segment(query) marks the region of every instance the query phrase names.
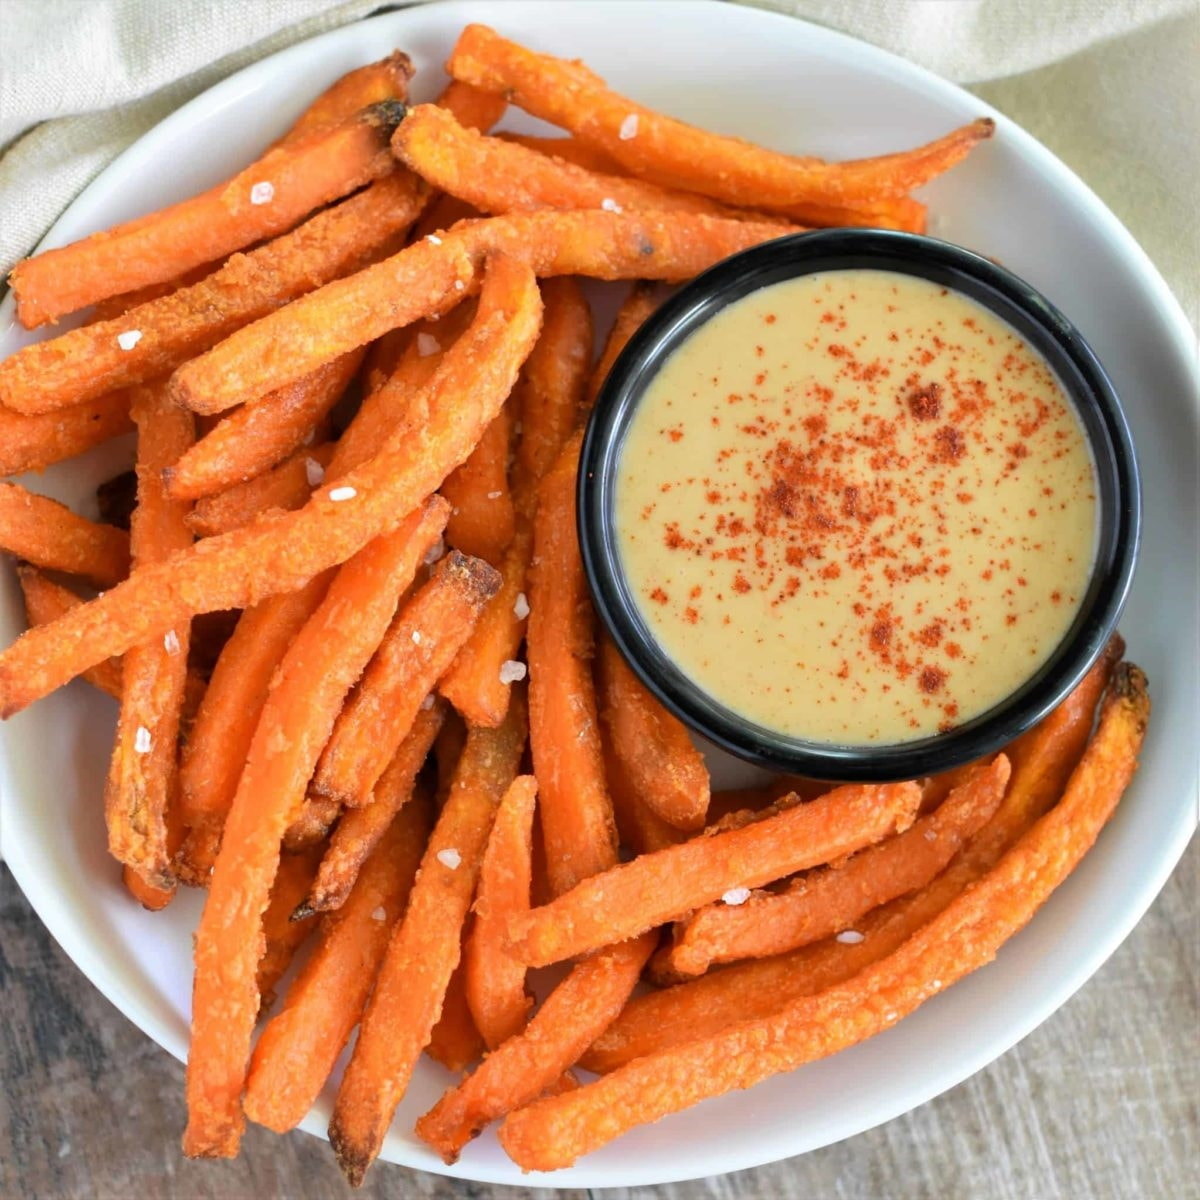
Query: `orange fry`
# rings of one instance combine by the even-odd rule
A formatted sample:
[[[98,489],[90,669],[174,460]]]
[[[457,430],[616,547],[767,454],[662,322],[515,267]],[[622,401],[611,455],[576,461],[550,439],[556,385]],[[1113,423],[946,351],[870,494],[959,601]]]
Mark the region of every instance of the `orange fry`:
[[[486,132],[501,119],[507,108],[507,100],[493,91],[485,91],[456,80],[451,80],[438,99],[437,104],[449,111],[460,124],[468,128]]]
[[[321,604],[288,648],[262,711],[228,816],[195,943],[192,1037],[187,1076],[188,1122],[183,1144],[186,1154],[225,1157],[236,1153],[244,1123],[240,1103],[258,999],[254,970],[262,943],[261,918],[278,864],[282,836],[301,806],[313,768],[347,694],[387,627],[400,594],[410,583],[425,553],[444,527],[446,505],[435,499],[416,511],[392,533],[370,543],[338,572]]]
[[[447,985],[438,1019],[430,1033],[425,1052],[434,1060],[453,1073],[461,1073],[482,1057],[485,1047],[483,1039],[474,1022],[466,997],[463,960],[461,956]]]
[[[312,782],[314,792],[352,807],[366,804],[392,756],[410,730],[424,700],[460,649],[484,604],[499,589],[499,574],[485,562],[452,551],[436,564],[427,583],[406,604],[387,631],[358,688],[341,713]]]
[[[782,154],[734,138],[710,133],[661,114],[610,91],[598,77],[574,64],[529,50],[501,37],[487,26],[467,25],[448,61],[447,70],[456,79],[499,93],[535,116],[559,126],[611,156],[633,174],[664,186],[700,192],[732,205],[788,213],[807,203],[862,207],[913,191],[959,162],[975,144],[993,134],[994,122],[984,117],[923,147],[882,157],[837,163]]]
[[[756,892],[743,905],[709,905],[675,926],[674,943],[667,958],[672,971],[681,976],[700,975],[714,964],[780,954],[846,930],[870,910],[930,883],[994,813],[1002,799],[1009,775],[1009,760],[999,754],[990,765],[977,767],[933,813],[920,818],[904,833],[862,850],[841,866],[822,869],[792,881],[782,892]]]
[[[606,737],[604,747],[605,776],[621,843],[639,855],[653,852],[684,841],[688,836],[685,832],[668,823],[651,810],[633,786],[612,746],[610,739]]]
[[[310,849],[300,853],[286,853],[281,856],[278,870],[271,888],[268,905],[262,916],[263,949],[256,971],[256,987],[260,998],[259,1014],[266,1013],[275,1001],[275,990],[300,946],[316,928],[314,920],[293,921],[291,916],[298,901],[305,893],[313,877],[319,855]]]
[[[339,908],[345,900],[366,860],[398,811],[412,800],[417,777],[444,722],[445,706],[436,702],[418,713],[411,730],[398,749],[374,789],[370,804],[344,811],[331,837],[316,878],[303,907],[306,911],[327,911]]]
[[[110,854],[161,891],[173,885],[167,834],[167,809],[176,789],[179,728],[186,684],[190,628],[184,621],[153,641],[133,646],[123,656],[121,705],[105,791],[105,812]],[[193,543],[185,522],[186,504],[167,498],[162,483],[162,470],[194,443],[194,418],[165,399],[163,385],[137,390],[130,409],[137,428],[137,499],[131,520],[130,542],[134,565],[152,564]]]
[[[458,550],[498,566],[512,540],[514,531],[514,509],[508,483],[508,470],[513,423],[511,405],[506,404],[484,432],[479,442],[466,461],[447,477],[440,491],[453,507],[446,535],[448,544]]]
[[[309,849],[325,841],[341,812],[341,804],[320,797],[309,795],[304,800],[300,808],[283,835],[283,845],[286,851],[297,852]]]
[[[129,413],[131,394],[129,389],[119,389],[100,396],[94,400],[62,411],[38,415],[27,415],[0,408],[0,475],[15,475],[30,471],[40,471],[53,464],[76,456],[134,428]]]
[[[394,49],[386,58],[357,68],[338,78],[309,105],[276,145],[289,145],[302,141],[315,133],[346,120],[361,110],[385,101],[405,101],[414,69],[408,55]]]
[[[321,483],[334,451],[333,444],[324,443],[310,447],[303,447],[275,467],[253,478],[196,501],[186,519],[190,529],[199,537],[210,537],[243,527],[264,512],[275,508],[292,511],[302,506],[310,496],[314,485]]]
[[[124,531],[108,525],[97,524],[77,515],[60,503],[11,483],[0,483],[0,549],[42,568],[78,576],[100,587],[110,587],[127,576],[130,562],[129,537]]]
[[[362,352],[355,351],[334,360],[307,377],[239,408],[223,419],[164,472],[169,493],[174,500],[193,500],[208,496],[253,478],[270,469],[310,438],[344,393],[361,362]]]
[[[608,746],[620,761],[625,776],[641,800],[661,818],[677,828],[695,831],[704,826],[710,795],[709,774],[703,758],[682,723],[670,713],[642,685],[610,639],[604,636],[600,641],[599,668],[601,718],[609,732]]]
[[[626,173],[619,163],[595,147],[570,136],[547,137],[520,134],[509,131],[501,131],[495,135],[504,140],[544,155],[560,159],[592,172],[611,175],[622,175]]]
[[[532,872],[532,836],[537,781],[531,776],[519,776],[509,787],[497,811],[482,862],[474,909],[474,922],[464,949],[464,984],[467,1003],[487,1047],[493,1050],[524,1027],[532,1001],[525,989],[525,967],[507,953],[504,943],[507,919],[511,914],[529,910]]]
[[[615,862],[617,841],[611,801],[606,790],[595,694],[590,665],[594,620],[588,600],[576,530],[575,484],[581,440],[578,434],[570,439],[541,485],[535,530],[527,645],[530,679],[530,741],[539,794],[539,819],[545,845],[549,880],[556,894],[561,894]],[[597,944],[606,945],[619,938],[610,937]]]
[[[653,314],[660,302],[653,285],[645,282],[637,282],[621,305],[602,352],[590,376],[586,396],[586,402],[588,409],[593,406],[614,364],[633,336],[649,316]]]
[[[702,195],[672,190],[622,175],[599,174],[561,159],[552,158],[509,140],[485,136],[462,127],[447,111],[433,104],[413,107],[393,135],[392,148],[398,159],[430,184],[465,201],[481,212],[496,214],[543,209],[649,210],[706,214],[736,218],[741,214]]]
[[[496,730],[470,729],[449,791],[426,850],[405,916],[393,935],[360,1026],[358,1040],[339,1090],[328,1134],[339,1164],[353,1186],[357,1186],[377,1155],[396,1107],[406,1090],[416,1062],[438,1018],[446,989],[460,956],[462,927],[470,905],[486,841],[497,806],[515,775],[526,740],[526,706],[515,697],[504,724]]]
[[[387,101],[367,108],[350,119],[291,144],[275,148],[228,181],[204,193],[63,247],[43,252],[18,264],[10,276],[21,322],[27,328],[38,326],[106,297],[174,277],[194,267],[213,262],[248,245],[287,231],[313,210],[351,192],[393,169],[387,139],[406,111],[400,102]]]
[[[678,281],[692,277],[726,256],[787,232],[778,225],[687,214],[543,211],[465,223],[445,232],[438,244],[424,240],[355,275],[329,284],[226,338],[222,343],[175,371],[171,389],[182,404],[202,412],[220,411],[307,374],[328,360],[384,335],[389,330],[450,309],[476,286],[480,266],[489,253],[501,252],[526,260],[538,276],[583,275],[604,279],[649,278]]]
[[[314,1103],[362,1011],[393,928],[404,911],[430,823],[429,804],[415,800],[396,816],[361,870],[347,899],[337,912],[321,918],[313,952],[288,989],[281,1007],[265,1026],[253,1051],[247,1083],[244,1109],[251,1120],[281,1133],[297,1126]]]
[[[527,266],[499,256],[490,262],[475,324],[444,357],[427,385],[400,407],[394,429],[373,458],[320,490],[297,512],[266,514],[247,528],[211,538],[159,565],[143,568],[129,580],[50,625],[31,630],[0,656],[0,714],[9,715],[95,664],[168,630],[175,622],[198,612],[249,607],[268,595],[297,590],[326,568],[346,560],[371,540],[395,528],[466,457],[511,390],[521,364],[537,336],[541,305],[536,284]]]
[[[578,1059],[583,1050],[618,1014],[637,982],[640,972],[656,943],[656,935],[649,933],[606,950],[575,966],[568,977],[552,992],[524,1030],[494,1050],[466,1080],[446,1092],[435,1107],[417,1121],[416,1133],[436,1150],[448,1164],[455,1162],[463,1147],[490,1122],[536,1099]]]
[[[577,280],[568,277],[545,280],[540,286],[545,309],[541,336],[525,363],[511,402],[522,426],[515,453],[513,499],[518,512],[514,534],[500,567],[503,578],[500,590],[486,606],[473,633],[439,686],[441,692],[470,723],[494,727],[504,719],[511,685],[509,672],[501,672],[505,662],[514,662],[525,633],[529,565],[532,553],[532,523],[537,483],[550,468],[577,421],[593,338],[591,312]]]
[[[882,1031],[954,982],[991,961],[1005,941],[1021,929],[1092,846],[1133,775],[1150,711],[1145,678],[1135,666],[1120,665],[1102,707],[1099,726],[1056,807],[1038,821],[975,886],[959,894],[944,911],[892,953],[847,982],[787,1004],[768,1017],[739,1022],[722,1033],[640,1059],[573,1093],[538,1101],[510,1117],[500,1132],[501,1144],[524,1170],[546,1170],[568,1165],[628,1129],[733,1089],[749,1087],[765,1078],[827,1056]]]
[[[279,308],[301,294],[357,269],[390,247],[409,228],[425,203],[426,187],[408,173],[398,172],[310,218],[291,232],[244,253],[233,255],[221,268],[198,282],[149,300],[131,310],[26,347],[0,363],[0,405],[25,412],[49,412],[99,399],[117,388],[157,378],[222,340],[236,329]]]
[[[630,1060],[720,1030],[743,1019],[768,1016],[782,1004],[841,983],[885,957],[944,910],[955,897],[981,877],[1059,797],[1091,731],[1095,709],[1122,645],[1115,638],[1102,658],[1067,700],[1038,726],[1009,747],[1013,771],[999,810],[947,869],[927,887],[873,911],[855,924],[862,942],[841,942],[832,938],[779,956],[737,963],[675,987],[635,999],[582,1060],[583,1067],[604,1072]]]
[[[910,826],[921,797],[915,784],[879,785],[847,785],[834,790],[808,804],[795,805],[745,827],[695,839],[622,864],[585,880],[547,905],[510,920],[510,949],[527,965],[540,966],[579,955],[638,934],[742,888],[753,888],[813,866],[828,863]]]

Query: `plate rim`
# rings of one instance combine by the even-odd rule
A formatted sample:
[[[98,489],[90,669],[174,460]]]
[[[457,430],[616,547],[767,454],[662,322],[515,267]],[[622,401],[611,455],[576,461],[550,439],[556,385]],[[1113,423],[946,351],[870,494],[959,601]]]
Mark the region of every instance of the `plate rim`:
[[[1199,386],[1200,367],[1195,358],[1196,335],[1177,298],[1138,241],[1084,180],[1016,122],[980,98],[922,66],[851,35],[784,13],[714,0],[673,0],[673,10],[736,23],[799,26],[815,36],[817,43],[827,39],[911,86],[920,84],[935,96],[960,103],[963,97],[997,122],[997,133],[1068,190],[1085,207],[1089,218],[1135,262],[1137,274],[1152,292],[1165,329]],[[881,1111],[838,1136],[779,1156],[772,1151],[740,1152],[736,1143],[727,1147],[723,1173],[762,1166],[842,1141],[897,1118],[969,1079],[1014,1046],[1064,1005],[1122,944],[1156,898],[1188,846],[1200,816],[1185,802],[1157,858],[1158,870],[1142,877],[1119,921],[1067,970],[1057,975],[1053,995],[1009,1024],[1002,1036],[960,1051],[951,1066],[923,1086],[908,1085]],[[239,92],[249,94],[292,59],[301,60],[319,43],[333,43],[364,27],[395,27],[400,37],[405,21],[437,9],[447,21],[455,10],[468,13],[464,23],[486,12],[495,20],[505,9],[554,12],[555,0],[442,0],[372,15],[297,42],[244,67],[196,95],[146,131],[93,178],[64,208],[35,248],[39,251],[62,244],[72,211],[119,180],[126,162],[144,153],[143,145],[215,103],[236,101]],[[60,948],[114,1007],[181,1063],[187,1056],[174,1049],[177,1039],[79,934],[65,906],[37,884],[30,847],[12,846],[10,837],[0,842],[0,850],[21,891]],[[617,1184],[583,1158],[582,1164],[554,1173],[497,1171],[468,1160],[448,1167],[436,1157],[402,1143],[403,1157],[381,1155],[381,1160],[465,1181],[563,1188],[651,1186],[705,1177],[685,1166],[674,1170],[632,1172],[629,1179]],[[0,726],[0,797],[14,794],[7,748],[8,729]],[[662,7],[653,0],[586,0],[587,7],[618,9]],[[0,304],[0,337],[16,324],[11,289]],[[320,1102],[298,1127],[325,1140]],[[1187,779],[1180,783],[1181,796],[1187,792]]]

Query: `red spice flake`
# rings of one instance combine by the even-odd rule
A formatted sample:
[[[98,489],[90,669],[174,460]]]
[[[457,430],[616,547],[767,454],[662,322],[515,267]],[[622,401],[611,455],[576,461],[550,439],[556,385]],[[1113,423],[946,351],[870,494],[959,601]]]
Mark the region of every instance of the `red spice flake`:
[[[756,357],[763,357],[765,353],[764,347],[761,345],[755,345],[755,351]]]
[[[775,323],[777,319],[776,313],[769,313],[764,315],[763,319],[765,324],[771,325]]]
[[[947,463],[956,461],[966,455],[966,443],[963,434],[955,425],[945,425],[935,433],[934,438],[936,449],[932,457],[933,461]]]
[[[1052,592],[1050,598],[1052,602],[1056,604],[1061,603],[1063,597],[1061,591],[1057,590]]]
[[[846,346],[838,343],[832,343],[827,346],[827,353],[831,356],[837,358],[845,358],[849,356],[850,352]]]
[[[945,644],[944,652],[950,659],[957,659],[961,657],[963,652],[959,643],[951,641]]]
[[[894,632],[893,624],[888,619],[879,619],[871,626],[869,638],[872,649],[882,650],[889,646]]]
[[[942,386],[935,381],[926,386],[912,392],[907,399],[907,403],[912,416],[917,420],[924,421],[936,419],[941,413]]]
[[[694,607],[688,606],[684,611],[684,619],[690,624],[694,625],[698,623],[699,617],[699,613]]]
[[[940,642],[944,633],[944,628],[941,622],[935,621],[922,628],[917,635],[917,640],[924,646],[934,649]]]
[[[1007,447],[1007,451],[1014,458],[1019,460],[1028,457],[1029,453],[1028,447],[1023,442],[1017,442]]]
[[[1005,617],[1006,626],[1010,627],[1015,626],[1018,620],[1017,614],[1009,613]]]
[[[785,548],[785,560],[788,566],[797,567],[803,566],[806,559],[806,555],[802,546],[790,545]]]
[[[694,585],[689,592],[689,598],[694,600],[699,598],[702,594],[702,589],[700,585]]]
[[[811,438],[815,440],[827,432],[828,426],[828,420],[823,414],[814,414],[804,418],[802,423]]]
[[[714,489],[711,489],[706,492],[706,499],[709,504],[715,505],[721,502],[722,497],[720,492]]]
[[[824,579],[829,580],[838,579],[841,575],[841,567],[836,563],[830,563],[820,569],[820,576]]]
[[[666,431],[667,435],[671,442],[676,443],[682,440],[684,435],[682,429],[677,427]]]
[[[660,604],[665,604],[669,602],[669,597],[666,591],[660,587],[655,587],[649,594],[650,599]]]
[[[942,688],[946,680],[946,673],[937,667],[925,667],[920,674],[918,682],[921,691],[926,694],[934,694]]]
[[[848,661],[844,660],[843,659],[836,676],[840,679],[845,679],[849,678],[850,672]]]
[[[748,593],[751,589],[751,585],[749,581],[743,573],[739,571],[735,576],[732,585],[734,590],[740,594]]]

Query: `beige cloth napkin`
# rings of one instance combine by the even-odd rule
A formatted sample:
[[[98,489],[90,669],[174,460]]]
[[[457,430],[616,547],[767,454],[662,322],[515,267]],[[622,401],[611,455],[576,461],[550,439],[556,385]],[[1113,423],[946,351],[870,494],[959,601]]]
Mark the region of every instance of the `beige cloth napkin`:
[[[1200,186],[1200,8],[1199,0],[741,0],[811,19],[891,50],[963,85],[1019,122],[1079,173],[1134,233],[1173,287],[1194,327],[1200,327],[1200,235],[1194,209]],[[179,105],[249,62],[312,35],[367,15],[382,5],[373,0],[3,0],[0,42],[0,148],[0,271],[5,272],[31,248],[70,200],[121,150]],[[503,27],[503,3],[496,4],[495,23]]]

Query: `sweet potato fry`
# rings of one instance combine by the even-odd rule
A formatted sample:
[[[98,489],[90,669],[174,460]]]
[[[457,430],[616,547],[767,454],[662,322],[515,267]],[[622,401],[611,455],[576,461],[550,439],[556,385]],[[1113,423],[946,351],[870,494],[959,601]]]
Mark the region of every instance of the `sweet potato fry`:
[[[464,948],[464,984],[467,1003],[488,1049],[493,1050],[524,1027],[533,1000],[525,990],[525,967],[508,954],[504,944],[507,919],[511,914],[529,910],[532,872],[532,837],[537,781],[531,776],[519,776],[510,786],[497,811],[482,862],[474,909],[474,922]]]
[[[200,282],[219,268],[222,264],[220,260],[198,266],[177,276],[99,300],[92,306],[90,317],[84,324],[88,325],[122,316],[133,309]]]
[[[1070,697],[1037,727],[1009,748],[1014,769],[1000,809],[944,872],[927,887],[873,911],[854,925],[862,941],[828,939],[783,955],[735,964],[664,991],[634,999],[582,1060],[585,1068],[603,1073],[633,1059],[698,1037],[713,1034],[743,1019],[768,1016],[781,1005],[841,983],[885,957],[944,910],[964,889],[978,880],[1059,797],[1091,731],[1096,706],[1122,645],[1115,638],[1102,658]]]
[[[615,863],[617,840],[611,802],[605,784],[595,692],[590,665],[594,620],[588,600],[576,531],[575,485],[581,437],[572,437],[541,484],[535,530],[527,647],[530,677],[530,740],[539,793],[539,818],[546,850],[549,879],[557,895]],[[609,937],[601,945],[620,939]]]
[[[227,1156],[236,1153],[244,1123],[240,1103],[258,999],[254,970],[262,943],[261,918],[278,864],[282,836],[303,802],[306,785],[344,699],[387,627],[400,594],[410,583],[425,553],[444,527],[447,506],[435,497],[384,537],[374,540],[339,571],[318,609],[295,638],[283,659],[259,720],[225,826],[195,944],[192,1040],[187,1073],[188,1121],[183,1147],[188,1155]]]
[[[0,657],[0,714],[11,714],[91,666],[169,629],[175,622],[198,612],[250,607],[268,595],[297,590],[326,568],[346,560],[370,541],[395,528],[464,459],[511,390],[519,368],[537,336],[541,301],[529,267],[499,256],[490,262],[475,324],[443,358],[426,388],[409,398],[377,456],[339,479],[336,487],[324,486],[298,512],[266,514],[247,528],[212,538],[160,565],[144,568],[128,581],[49,625],[30,631]]]
[[[495,215],[548,208],[563,209],[649,210],[707,214],[737,219],[741,214],[702,195],[672,190],[626,176],[599,174],[561,159],[552,158],[514,142],[486,136],[464,128],[446,110],[436,105],[422,105],[412,108],[393,136],[392,147],[397,158],[430,184],[467,202],[479,211]]]
[[[499,589],[500,575],[486,563],[452,551],[437,563],[430,578],[397,615],[366,670],[358,688],[343,709],[312,781],[315,793],[352,807],[368,804],[373,788],[404,738],[408,735],[423,701],[459,651],[485,602]]]
[[[421,210],[428,190],[408,173],[398,172],[314,216],[293,231],[228,260],[221,268],[202,280],[141,304],[128,312],[26,347],[0,363],[0,405],[26,413],[47,412],[98,400],[117,388],[155,379],[218,342],[242,326],[277,309],[303,293],[362,267],[404,234]]]
[[[610,639],[604,636],[600,642],[598,664],[601,718],[609,733],[607,744],[621,763],[624,774],[643,802],[661,818],[680,829],[695,831],[704,827],[710,794],[709,774],[703,758],[680,721],[667,711],[642,685]]]
[[[105,792],[105,812],[110,854],[159,890],[168,890],[173,883],[167,839],[167,806],[176,791],[179,728],[186,683],[190,626],[184,621],[151,642],[134,645],[124,654],[121,704]],[[193,542],[184,520],[187,505],[167,498],[162,483],[162,469],[185,452],[195,439],[194,418],[168,401],[162,384],[137,390],[130,409],[137,428],[137,502],[131,518],[130,544],[134,566],[157,563]]]
[[[291,918],[296,905],[306,892],[313,878],[319,859],[319,852],[309,849],[299,853],[286,853],[281,856],[278,870],[270,890],[270,898],[262,919],[263,952],[259,959],[256,974],[256,986],[259,997],[259,1014],[265,1014],[275,1002],[275,989],[300,946],[317,927],[314,919],[295,921]]]
[[[778,225],[683,214],[589,212],[544,211],[466,223],[446,232],[437,245],[424,240],[351,277],[329,284],[226,338],[222,343],[175,371],[171,387],[180,402],[196,411],[220,411],[307,374],[320,365],[393,329],[448,310],[476,286],[479,266],[490,252],[502,252],[528,261],[538,276],[583,275],[604,279],[649,278],[677,281],[689,278],[728,255],[787,232]]]
[[[514,508],[508,482],[508,471],[513,423],[511,404],[506,403],[484,432],[479,442],[466,461],[446,478],[441,491],[453,508],[446,536],[449,545],[466,554],[499,566],[514,535]]]
[[[1000,804],[1009,776],[1009,761],[1000,754],[989,765],[977,767],[934,812],[917,820],[906,832],[860,851],[839,867],[824,868],[792,881],[782,892],[754,892],[743,905],[708,905],[676,925],[668,959],[671,970],[682,977],[702,974],[714,964],[780,954],[851,928],[854,922],[871,910],[930,883],[992,815]]]
[[[586,879],[547,905],[509,920],[510,950],[528,965],[539,966],[569,958],[636,935],[719,898],[736,888],[753,888],[813,866],[829,863],[911,825],[921,794],[914,784],[844,785],[809,803],[793,806],[738,830],[718,833],[645,855]]]
[[[341,813],[341,804],[321,797],[308,795],[284,833],[282,841],[284,849],[291,852],[298,852],[309,849],[325,841]]]
[[[404,105],[392,100],[371,106],[336,126],[315,131],[303,140],[275,148],[228,181],[200,195],[19,263],[10,276],[22,325],[31,329],[111,295],[175,277],[194,267],[214,261],[255,242],[287,231],[310,212],[393,170],[387,147],[391,132],[404,116]]]
[[[394,49],[387,57],[355,69],[338,78],[309,105],[276,145],[292,145],[320,131],[344,121],[365,108],[389,100],[403,101],[407,98],[409,82],[415,72],[408,55]]]
[[[532,524],[538,482],[550,468],[578,419],[593,338],[591,312],[577,280],[566,277],[543,281],[540,289],[545,306],[542,332],[523,369],[511,401],[522,427],[514,456],[513,503],[518,512],[514,534],[500,567],[503,579],[500,590],[486,606],[473,633],[439,686],[439,690],[471,723],[493,727],[503,721],[511,685],[509,672],[501,671],[506,662],[514,662],[525,633],[529,563],[532,555]]]
[[[445,706],[436,702],[418,713],[411,730],[398,749],[374,789],[370,804],[344,811],[323,857],[319,871],[303,907],[307,911],[327,911],[339,908],[346,899],[364,863],[400,809],[412,800],[417,777],[444,722]]]
[[[53,464],[76,456],[134,428],[129,413],[131,394],[130,389],[120,389],[101,396],[92,401],[63,410],[39,415],[27,415],[0,408],[0,475],[15,475],[30,471],[40,471]]]
[[[609,739],[604,737],[605,776],[621,844],[639,855],[653,852],[686,840],[688,834],[664,821],[645,804],[625,773],[621,761],[614,753]]]
[[[464,1146],[490,1122],[536,1099],[568,1069],[591,1041],[614,1019],[636,985],[641,969],[656,943],[656,935],[650,933],[609,948],[575,966],[568,977],[554,989],[525,1030],[494,1050],[465,1081],[446,1092],[436,1106],[416,1122],[416,1132],[450,1164],[455,1161]]]
[[[482,1057],[485,1047],[484,1041],[475,1023],[468,1004],[465,989],[464,964],[461,956],[447,984],[439,1017],[432,1030],[425,1051],[432,1059],[453,1073],[461,1073]],[[463,937],[464,954],[468,934]],[[470,929],[469,919],[465,928]]]
[[[404,911],[430,824],[429,804],[416,799],[397,815],[366,862],[340,910],[320,918],[314,950],[291,984],[279,1011],[268,1021],[253,1051],[247,1084],[244,1109],[251,1120],[281,1133],[296,1127],[310,1109],[361,1014],[392,930]]]
[[[452,79],[436,102],[453,115],[460,125],[485,133],[500,120],[507,108],[507,100],[493,90],[485,91]]]
[[[16,568],[24,599],[28,624],[32,626],[41,625],[51,621],[83,603],[83,599],[65,587],[50,580],[38,568],[19,562]],[[122,694],[122,660],[114,658],[103,662],[83,673],[83,678],[94,687],[119,700]]]
[[[250,750],[251,743],[276,670],[290,644],[322,602],[332,577],[327,571],[296,592],[270,598],[244,612],[216,665],[181,754],[179,806],[187,831],[176,871],[182,879],[195,885],[206,885],[216,857],[225,818],[233,799]]]
[[[169,495],[175,500],[194,500],[214,494],[258,476],[275,465],[311,438],[342,395],[357,371],[363,352],[355,351],[334,360],[303,379],[249,403],[229,414],[164,472]]]
[[[769,1017],[740,1022],[719,1034],[640,1059],[577,1091],[533,1104],[509,1118],[499,1135],[505,1150],[526,1170],[563,1167],[628,1129],[732,1089],[748,1087],[769,1076],[827,1056],[882,1031],[961,978],[991,961],[1006,940],[1021,929],[1094,843],[1133,775],[1150,711],[1145,677],[1135,666],[1119,665],[1102,707],[1099,725],[1059,803],[1027,832],[975,886],[959,894],[944,911],[885,958],[844,983],[785,1005]]]
[[[923,147],[882,157],[837,163],[781,154],[735,138],[709,133],[651,110],[607,89],[599,78],[574,64],[529,50],[503,38],[484,25],[466,26],[446,67],[454,78],[503,95],[529,113],[563,128],[617,160],[633,174],[665,186],[700,192],[732,205],[788,213],[807,202],[860,208],[910,192],[956,164],[980,141],[992,135],[995,123],[984,117]]]
[[[115,527],[95,523],[79,516],[58,502],[10,483],[0,483],[0,549],[42,568],[78,576],[100,587],[108,587],[127,577],[130,561],[129,536]]]
[[[656,309],[660,301],[652,284],[643,281],[636,283],[620,307],[601,354],[590,376],[585,399],[588,409],[593,406],[614,364],[633,336],[645,321]]]
[[[504,140],[541,154],[557,158],[592,172],[611,175],[627,174],[618,162],[597,148],[571,136],[544,136],[528,135],[507,131],[500,131],[495,135]]]
[[[360,1026],[358,1040],[338,1093],[329,1133],[338,1162],[351,1184],[357,1186],[379,1150],[396,1107],[407,1088],[413,1068],[439,1016],[446,988],[460,956],[460,940],[494,813],[517,770],[526,739],[527,720],[524,703],[515,695],[504,724],[496,730],[471,729],[450,789],[427,848],[403,920],[393,935]]]
[[[189,527],[197,537],[208,537],[238,529],[248,524],[261,514],[271,509],[295,510],[306,502],[315,486],[321,484],[334,452],[334,444],[325,443],[309,447],[303,447],[277,466],[254,478],[198,500],[193,506],[186,519]]]

